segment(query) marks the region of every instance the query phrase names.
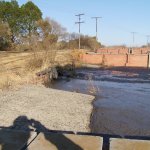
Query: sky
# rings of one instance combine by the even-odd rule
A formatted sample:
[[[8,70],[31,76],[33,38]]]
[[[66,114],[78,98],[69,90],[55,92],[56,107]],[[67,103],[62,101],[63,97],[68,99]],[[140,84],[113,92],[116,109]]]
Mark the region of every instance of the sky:
[[[68,32],[78,32],[78,27],[75,23],[79,19],[74,15],[81,13],[86,14],[82,17],[82,21],[85,21],[85,23],[81,25],[81,33],[88,35],[95,36],[95,20],[90,18],[97,16],[102,17],[98,22],[98,38],[101,43],[108,46],[112,45],[116,45],[139,46],[147,44],[147,39],[146,35],[150,35],[150,0],[31,0],[41,9],[44,18],[47,17],[54,19],[67,28]],[[19,4],[21,5],[27,2],[27,0],[18,0]],[[133,45],[133,36],[131,32],[136,32],[135,37],[135,41]],[[150,43],[150,38],[149,41]]]

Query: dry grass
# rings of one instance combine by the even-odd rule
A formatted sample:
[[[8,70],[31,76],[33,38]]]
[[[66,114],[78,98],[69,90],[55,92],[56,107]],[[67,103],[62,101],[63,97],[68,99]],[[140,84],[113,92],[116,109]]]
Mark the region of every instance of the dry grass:
[[[28,71],[40,71],[46,69],[46,68],[54,66],[55,62],[56,52],[58,51],[54,50],[49,50],[51,51],[45,51],[42,53],[35,52],[32,54],[32,58],[31,56],[30,59],[29,58],[25,65],[25,69]]]
[[[25,70],[34,71],[41,68],[43,65],[44,61],[42,57],[32,57],[34,58],[30,58],[26,64],[25,68],[27,69]]]
[[[82,51],[78,50],[72,50],[70,55],[71,55],[73,60],[76,61],[80,61],[80,56],[82,53]]]
[[[0,74],[0,89],[3,90],[18,89],[20,86],[25,85],[32,84],[36,85],[41,84],[45,82],[42,78],[38,78],[35,74],[35,72],[29,72],[23,71],[25,72],[19,72],[21,73],[15,72],[9,72],[9,75],[8,73],[2,74]]]
[[[0,53],[0,61],[1,59],[0,64],[0,89],[7,90],[5,89],[10,89],[13,85],[19,82],[20,82],[21,78],[22,70],[23,67],[21,66],[24,66],[24,60],[27,55],[23,53],[17,54],[19,53]]]
[[[0,78],[0,89],[5,90],[12,88],[14,85],[14,84],[19,83],[21,83],[21,77],[18,75],[14,73],[8,73],[10,74],[5,73],[5,75],[2,75],[1,73]]]
[[[88,76],[89,86],[87,88],[88,92],[92,95],[96,96],[100,91],[99,87],[94,84],[92,77],[93,76],[89,74]]]
[[[85,54],[85,50],[80,50],[74,49],[76,50],[72,50],[70,54],[72,60],[72,64],[76,65],[74,66],[77,67],[81,67],[82,66],[81,57],[84,52]]]
[[[0,65],[0,89],[3,90],[7,90],[18,87],[19,86],[23,84],[26,84],[34,81],[33,78],[36,78],[35,73],[31,72],[32,71],[27,71],[26,67],[26,63],[29,61],[32,56],[32,54],[31,53],[27,54],[21,53],[6,53],[5,55],[1,54],[0,55],[0,60],[1,58]]]
[[[6,52],[7,53],[0,52],[0,89],[4,89],[3,90],[15,88],[21,85],[26,84],[43,84],[44,81],[45,83],[45,79],[40,78],[36,77],[36,73],[43,70],[49,66],[52,65],[54,65],[54,58],[55,58],[56,64],[63,64],[68,63],[70,62],[66,62],[71,59],[70,56],[70,51],[66,50],[62,51],[51,50],[47,51],[29,52],[12,53]]]
[[[5,76],[1,77],[0,84],[0,89],[6,90],[4,89],[9,89],[11,85],[11,81],[9,77],[3,77]]]

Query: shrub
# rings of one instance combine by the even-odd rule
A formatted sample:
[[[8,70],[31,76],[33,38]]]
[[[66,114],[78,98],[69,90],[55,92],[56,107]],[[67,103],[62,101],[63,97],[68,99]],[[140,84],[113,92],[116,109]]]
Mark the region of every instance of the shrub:
[[[0,25],[0,50],[7,50],[11,45],[11,32],[8,24],[4,23],[1,22]]]
[[[41,57],[34,57],[30,59],[29,60],[26,65],[26,69],[32,71],[39,69],[43,66],[43,58]]]

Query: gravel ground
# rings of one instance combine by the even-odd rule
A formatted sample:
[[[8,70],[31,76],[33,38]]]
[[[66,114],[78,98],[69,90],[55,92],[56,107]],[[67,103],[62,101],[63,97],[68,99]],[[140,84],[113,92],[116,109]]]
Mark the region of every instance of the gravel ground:
[[[18,129],[22,129],[26,130],[27,127],[30,121],[30,119],[34,119],[47,128],[51,130],[55,130],[74,131],[86,132],[90,131],[89,125],[90,123],[90,118],[92,111],[93,108],[92,103],[95,97],[91,96],[82,94],[68,92],[57,90],[47,88],[38,86],[32,86],[34,85],[30,86],[25,86],[20,89],[16,91],[2,92],[0,92],[0,126],[13,128]],[[21,117],[21,116],[25,116],[26,117]]]

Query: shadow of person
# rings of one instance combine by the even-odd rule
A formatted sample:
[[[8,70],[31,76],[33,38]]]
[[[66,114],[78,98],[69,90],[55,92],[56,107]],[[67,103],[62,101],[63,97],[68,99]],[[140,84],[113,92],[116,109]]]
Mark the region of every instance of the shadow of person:
[[[12,126],[8,127],[6,128],[8,129],[1,129],[0,132],[0,150],[17,150],[15,149],[22,150],[27,150],[29,145],[32,144],[33,141],[37,139],[36,138],[31,141],[31,143],[28,143],[30,137],[31,129],[31,127],[33,131],[33,129],[38,133],[36,134],[42,133],[47,141],[48,141],[53,145],[59,150],[83,150],[83,149],[72,141],[62,134],[58,134],[50,132],[50,130],[40,123],[40,122],[33,119],[29,120],[26,116],[18,116],[14,121]],[[52,147],[48,147],[49,150]]]
[[[0,132],[0,149],[3,150],[11,150],[22,149],[22,147],[26,147],[28,143],[28,140],[30,136],[30,125],[31,127],[30,120],[25,116],[21,116],[17,117],[14,121],[12,126],[8,127],[6,128],[8,129],[1,129]]]
[[[48,129],[43,125],[39,122],[33,119],[31,119],[32,125],[36,130],[39,133],[43,133],[46,140],[48,141],[57,147],[58,150],[83,150],[80,146],[76,144],[72,141],[62,134],[55,133],[55,134],[50,133],[50,130]]]

